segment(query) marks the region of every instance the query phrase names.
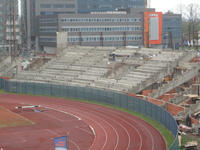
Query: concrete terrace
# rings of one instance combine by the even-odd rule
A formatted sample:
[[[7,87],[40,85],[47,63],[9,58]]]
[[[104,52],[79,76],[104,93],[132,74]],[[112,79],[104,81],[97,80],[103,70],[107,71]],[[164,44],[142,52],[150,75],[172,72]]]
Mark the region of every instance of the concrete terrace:
[[[133,92],[138,92],[157,81],[163,79],[163,77],[171,73],[170,70],[173,70],[173,67],[176,66],[179,61],[188,56],[187,52],[175,51],[164,51],[157,49],[149,49],[119,48],[118,49],[109,47],[69,47],[64,50],[57,56],[41,67],[36,71],[21,71],[17,74],[13,80],[31,82],[46,82],[54,84],[58,84],[74,86],[89,87],[114,90],[114,91]],[[109,60],[109,54],[113,53],[116,55],[115,61]]]

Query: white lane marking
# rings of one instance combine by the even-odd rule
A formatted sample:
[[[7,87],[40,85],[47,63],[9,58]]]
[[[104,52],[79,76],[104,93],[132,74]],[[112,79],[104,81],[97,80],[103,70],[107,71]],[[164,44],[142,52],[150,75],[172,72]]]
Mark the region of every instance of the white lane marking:
[[[139,135],[141,143],[140,141],[140,149],[141,149],[143,141],[142,143],[142,140],[141,135],[138,129],[131,125],[129,125],[131,124],[126,121],[124,119],[123,121],[133,128],[134,128],[138,135]],[[127,150],[129,149],[130,145],[130,135],[126,128],[122,125],[116,121],[114,121],[118,123],[117,124],[121,126],[125,131],[128,137],[128,141]],[[104,119],[104,122],[107,122],[107,125],[108,123],[115,132],[117,136],[117,145],[116,143],[115,148],[116,150],[119,140],[119,136],[115,128],[110,124],[106,121]],[[102,146],[102,150],[105,146],[105,144],[108,142],[106,142],[103,147]],[[81,106],[81,107],[85,109],[84,106]],[[99,116],[97,117],[101,119],[103,119],[99,117]],[[120,118],[116,116],[117,118],[122,119]],[[93,115],[91,113],[88,114]],[[104,117],[106,116],[104,115],[103,115]]]
[[[134,129],[135,129],[135,130],[139,136],[140,140],[140,146],[139,150],[143,149],[142,148],[142,144],[143,142],[142,137],[138,129],[128,122],[120,117],[118,117],[118,118],[126,123]],[[130,139],[129,139],[129,143],[127,149],[128,150],[130,146]],[[128,132],[126,128],[125,127],[127,134]],[[129,138],[130,138],[129,134],[128,133]]]
[[[68,140],[69,142],[75,145],[78,150],[80,150],[80,149],[79,145],[75,142],[71,140]]]
[[[66,114],[70,115],[78,119],[79,120],[83,120],[81,118],[71,113],[60,110],[49,107],[45,106],[46,107],[42,106],[43,107],[49,109],[53,110]]]
[[[152,150],[154,150],[155,143],[154,140],[152,133],[148,130],[146,126],[144,126],[140,121],[139,123],[135,120],[132,119],[134,118],[129,117],[125,117],[136,123],[140,124],[139,125],[143,127],[143,129],[145,129],[151,137],[152,145]],[[120,114],[117,112],[109,110],[111,111],[109,112],[112,112],[116,114]],[[127,123],[128,123],[128,122],[127,121]],[[132,126],[132,125],[131,124],[131,126]]]
[[[90,124],[89,126],[92,131],[94,135],[95,137],[96,135],[96,134],[94,129]]]
[[[45,129],[46,131],[50,133],[56,135],[54,136],[59,136],[59,134],[58,133],[54,131],[49,129]]]
[[[92,121],[98,125],[103,131],[106,139],[105,140],[104,146],[105,144],[105,142],[106,144],[108,140],[108,136],[106,131],[102,125],[98,122],[92,119],[91,120],[91,116],[90,119],[87,115],[83,115],[82,112],[78,115],[84,117],[87,119]],[[91,149],[95,142],[96,138],[96,135],[94,138],[94,142],[93,143],[90,147],[89,150]],[[59,107],[59,108],[63,109],[63,105]],[[54,109],[53,107],[53,110],[59,111],[61,110]],[[79,110],[75,110],[76,112]],[[47,106],[46,108],[48,108]]]
[[[154,150],[154,142],[155,144],[154,139],[152,133],[145,127],[147,126],[145,126],[142,124],[141,124],[150,135],[151,136],[152,144],[152,150]]]
[[[153,145],[152,145],[153,146],[152,149],[154,148],[154,144],[155,144],[154,141],[152,141],[153,143],[152,143]],[[110,111],[110,112],[114,112],[114,113],[119,114],[120,113],[114,112],[114,111]],[[135,120],[131,119],[132,121],[137,122]],[[146,129],[150,133],[151,132]],[[150,136],[152,137],[152,134]],[[100,109],[101,107],[99,107]],[[91,119],[90,119],[91,120]],[[141,123],[140,123],[141,124]],[[132,125],[131,125],[132,126]],[[145,127],[146,128],[146,127]],[[153,139],[154,140],[154,139]]]
[[[110,125],[113,130],[114,130],[117,137],[117,141],[116,144],[114,148],[114,150],[118,148],[117,147],[119,144],[119,135],[117,131],[111,124],[106,121],[104,122],[106,122]],[[128,132],[125,127],[118,122],[114,120],[111,120],[114,122],[118,125],[122,127],[125,131],[127,135],[129,140],[128,141],[128,146],[130,143],[130,137]],[[103,115],[103,117],[110,119],[110,118],[103,114],[99,114],[102,115]],[[101,118],[99,116],[97,117]]]
[[[130,147],[130,135],[126,128],[120,123],[114,120],[111,120],[114,122],[122,128],[123,128],[126,133],[128,137],[128,147]],[[116,129],[109,123],[107,122],[109,121],[106,121],[103,119],[106,123],[110,125],[110,126],[115,132],[117,137],[117,141],[115,146],[114,149],[114,150],[118,148],[117,147],[119,144],[119,135]],[[110,119],[110,118],[103,114],[98,114],[101,115],[106,118]],[[101,118],[99,115],[98,118]],[[90,110],[90,111],[94,112],[91,110]],[[96,114],[95,116],[97,116]]]
[[[131,119],[129,120],[139,124],[141,126],[146,130],[151,137],[152,145],[152,150],[154,150],[155,144],[155,143],[152,133],[148,130],[146,126],[145,126],[140,122],[138,122],[132,118],[127,116],[124,116],[129,119]],[[109,110],[111,112],[116,114],[120,114],[120,113],[115,111]],[[129,124],[132,126],[131,124],[127,122]],[[99,108],[98,110],[100,110]],[[121,115],[122,115],[122,114],[121,113]],[[153,128],[154,128],[154,127],[153,126]]]
[[[109,125],[107,126],[110,126],[114,131],[117,137],[117,140],[115,148],[118,144],[119,138],[119,136],[115,128],[109,123],[108,122],[97,115],[93,115],[95,114],[85,112],[85,113],[95,117],[96,118],[102,119],[100,120],[103,121]],[[104,144],[101,149],[103,150],[108,142],[107,138],[108,140],[107,136],[107,132],[105,132],[106,134],[106,142],[105,140]],[[80,110],[75,110],[77,112],[78,111],[82,114],[84,113],[79,111]],[[72,112],[74,109],[71,108]],[[87,116],[88,116],[88,115],[87,114]],[[105,117],[105,116],[104,115],[104,117]],[[103,129],[104,129],[104,128],[103,127]]]
[[[74,128],[76,128],[89,134],[90,135],[94,135],[88,131],[87,130],[77,126]]]
[[[83,115],[82,113],[78,115],[80,115],[83,116],[89,120],[93,121],[94,122],[102,129],[104,133],[106,138],[105,143],[107,143],[107,132],[106,131],[101,124],[100,124],[96,121],[92,119],[85,115]],[[77,118],[79,119],[77,120],[81,120],[81,118],[75,115],[68,112],[66,112],[56,109],[45,106],[45,107],[43,105],[42,107],[50,109],[60,112],[71,115]],[[90,150],[93,145],[94,145],[96,139],[96,135],[94,138],[93,144],[90,146],[89,150]],[[61,106],[60,108],[62,108]]]
[[[93,119],[90,118],[92,117],[88,117],[88,115],[83,115],[83,112],[80,112],[79,116],[80,114],[81,116],[86,118],[87,119],[92,121],[98,125],[103,131],[105,136],[105,140],[103,148],[104,146],[105,148],[106,143],[108,143],[108,137],[107,133],[105,129],[100,123]],[[93,143],[90,147],[89,150],[91,149],[95,142],[96,138],[96,135],[94,138],[94,142]],[[72,111],[74,111],[78,112],[78,110],[74,110],[71,108]],[[92,115],[92,114],[89,113],[89,115]]]

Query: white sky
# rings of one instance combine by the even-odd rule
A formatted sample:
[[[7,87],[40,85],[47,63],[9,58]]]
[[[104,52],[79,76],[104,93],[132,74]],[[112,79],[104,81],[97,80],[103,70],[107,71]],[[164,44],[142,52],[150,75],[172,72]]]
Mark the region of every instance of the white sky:
[[[200,0],[147,0],[152,3],[150,3],[151,8],[156,8],[156,11],[167,12],[169,10],[174,11],[172,12],[180,13],[181,8],[183,11],[185,7],[189,4],[194,3],[200,5]]]

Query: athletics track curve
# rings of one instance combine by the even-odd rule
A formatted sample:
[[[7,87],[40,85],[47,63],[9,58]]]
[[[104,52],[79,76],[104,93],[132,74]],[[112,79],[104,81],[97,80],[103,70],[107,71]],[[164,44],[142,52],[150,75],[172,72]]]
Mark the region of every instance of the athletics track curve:
[[[0,94],[0,104],[17,113],[35,122],[35,125],[31,126],[8,128],[4,128],[0,129],[0,149],[2,146],[6,150],[36,150],[54,150],[53,142],[53,138],[60,136],[69,135],[69,149],[72,150],[166,150],[166,144],[161,134],[156,129],[146,122],[137,117],[131,115],[127,113],[108,108],[102,106],[74,101],[70,101],[57,98],[42,97],[36,96],[12,95],[4,94]],[[18,105],[41,105],[42,112],[38,113],[27,111],[21,112],[13,108]]]

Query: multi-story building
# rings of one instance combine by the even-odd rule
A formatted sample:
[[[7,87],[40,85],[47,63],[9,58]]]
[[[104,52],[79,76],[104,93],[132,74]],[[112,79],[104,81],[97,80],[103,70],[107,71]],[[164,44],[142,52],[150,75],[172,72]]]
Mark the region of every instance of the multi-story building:
[[[38,19],[39,24],[38,33],[39,44],[40,48],[47,47],[56,46],[56,32],[66,32],[68,36],[67,35],[66,41],[68,45],[73,45],[96,46],[113,46],[117,47],[129,45],[136,46],[143,45],[143,13],[144,9],[129,9],[126,11],[100,12],[95,12],[88,14],[63,14],[40,16]]]
[[[163,19],[162,24],[163,22],[163,26],[162,31],[163,29],[162,36],[162,42],[163,48],[167,48],[178,49],[180,45],[181,47],[182,37],[182,18],[181,14],[168,13],[164,13],[166,14],[163,14]]]
[[[36,25],[37,16],[52,15],[63,13],[72,14],[77,13],[78,10],[77,5],[77,0],[22,0],[22,8],[23,12],[22,15],[24,15],[23,18],[25,28],[25,39],[27,39],[27,49],[37,49],[38,46],[36,45],[38,40],[36,35],[37,23]]]
[[[19,15],[18,4],[18,0],[0,0],[0,47],[3,49],[8,49],[10,44],[12,48],[14,43],[15,43],[17,47],[17,45],[21,44],[20,27]]]
[[[37,16],[49,15],[64,14],[65,14],[88,13],[93,12],[113,11],[117,9],[136,8],[142,8],[146,7],[147,1],[148,0],[55,0],[21,0],[24,8],[22,8],[22,9],[27,12],[22,13],[22,16],[24,13],[25,17],[23,20],[25,23],[24,27],[25,25],[26,32],[27,45],[27,49],[35,48],[34,46],[38,47],[37,42],[38,44],[38,40],[36,34],[36,29],[38,28],[36,24],[36,20]]]
[[[64,31],[68,33],[68,37],[66,41],[70,45],[105,46],[139,45],[144,45],[144,10],[154,12],[154,9],[143,9],[147,6],[147,1],[141,0],[55,0],[22,0],[26,2],[26,6],[27,16],[25,20],[27,29],[26,33],[28,49],[33,48],[39,51],[41,47],[52,46],[56,47],[56,32]],[[161,30],[159,29],[159,37],[163,37],[159,40],[164,46],[162,47],[170,47],[171,44],[175,48],[181,41],[181,19],[180,15],[172,14],[164,14],[162,19],[162,26],[159,22],[159,27],[161,26]],[[153,32],[158,30],[153,30],[152,26],[148,26]],[[133,21],[136,17],[140,21]],[[127,10],[125,11],[119,11],[121,10]],[[148,35],[154,35],[153,33]]]

